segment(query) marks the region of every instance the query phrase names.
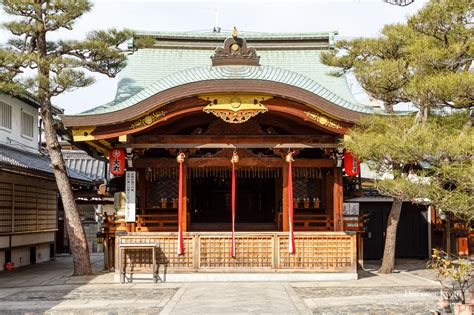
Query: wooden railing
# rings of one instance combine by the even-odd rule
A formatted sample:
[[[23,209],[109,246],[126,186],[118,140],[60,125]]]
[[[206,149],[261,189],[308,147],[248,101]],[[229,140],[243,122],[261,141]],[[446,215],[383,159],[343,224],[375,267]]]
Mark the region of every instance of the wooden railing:
[[[139,232],[170,232],[177,231],[178,221],[178,214],[167,212],[161,213],[136,215],[136,223],[129,225],[126,224],[124,215],[116,215],[108,216],[108,221],[109,233],[114,233],[118,231]],[[316,214],[294,214],[294,227],[295,231],[333,231],[333,219],[332,215]],[[349,231],[362,232],[367,215],[354,215],[350,216],[344,216],[344,231]],[[282,213],[278,214],[278,228],[282,231]],[[187,216],[189,226],[190,213]]]
[[[294,213],[294,231],[333,231],[333,224],[334,220],[332,215],[320,214]],[[349,231],[362,232],[364,227],[364,223],[368,215],[351,215],[349,216],[344,216],[344,231]],[[281,231],[282,228],[282,213],[278,213],[278,226]]]
[[[131,233],[117,234],[116,245],[125,244],[137,244],[156,243],[159,247],[157,257],[157,263],[169,272],[178,271],[238,272],[257,270],[262,271],[288,271],[337,272],[356,273],[356,235],[342,232],[295,232],[295,238],[296,252],[289,254],[288,249],[288,234],[284,232],[242,232],[236,234],[236,258],[231,258],[231,234],[219,232],[185,233],[184,237],[185,255],[177,255],[177,233],[164,232],[158,233]],[[136,271],[142,268],[150,268],[152,263],[151,256],[147,252],[131,250],[126,257],[116,257],[115,262],[119,259],[125,259],[127,265],[133,265]]]
[[[125,221],[125,215],[113,215],[107,216],[108,227],[109,233],[113,233],[122,231],[135,232],[148,232],[173,231],[177,231],[178,227],[178,215],[173,213],[167,212],[162,213],[148,214],[136,215],[135,223],[129,224]],[[189,212],[187,216],[188,220],[188,226],[190,217]]]
[[[331,216],[318,214],[294,214],[294,225],[295,231],[331,231],[333,224],[333,219]]]

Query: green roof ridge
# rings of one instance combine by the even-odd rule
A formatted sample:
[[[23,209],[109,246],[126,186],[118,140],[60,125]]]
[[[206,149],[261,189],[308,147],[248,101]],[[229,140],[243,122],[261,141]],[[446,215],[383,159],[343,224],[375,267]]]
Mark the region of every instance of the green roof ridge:
[[[280,39],[293,40],[304,40],[328,38],[338,34],[338,31],[314,32],[309,33],[307,32],[283,33],[257,32],[245,31],[239,31],[239,37],[243,37],[247,40],[276,40]],[[154,31],[134,30],[135,36],[154,36],[158,38],[169,39],[173,38],[178,39],[223,39],[232,36],[232,31],[228,30],[224,30],[219,32],[207,31],[170,32]]]

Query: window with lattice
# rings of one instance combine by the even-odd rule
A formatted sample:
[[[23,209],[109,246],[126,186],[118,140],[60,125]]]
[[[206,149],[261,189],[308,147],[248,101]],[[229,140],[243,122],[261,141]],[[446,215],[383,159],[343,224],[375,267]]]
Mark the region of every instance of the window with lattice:
[[[32,186],[22,185],[0,182],[0,234],[24,232],[30,232],[57,229],[57,199],[55,190]]]
[[[8,129],[12,129],[12,107],[4,102],[0,102],[0,127],[3,128]]]
[[[22,112],[21,119],[21,135],[29,138],[33,138],[34,132],[34,120],[33,116],[25,112]]]
[[[12,189],[13,185],[10,183],[0,183],[0,233],[10,233],[12,230],[12,216],[13,202]]]

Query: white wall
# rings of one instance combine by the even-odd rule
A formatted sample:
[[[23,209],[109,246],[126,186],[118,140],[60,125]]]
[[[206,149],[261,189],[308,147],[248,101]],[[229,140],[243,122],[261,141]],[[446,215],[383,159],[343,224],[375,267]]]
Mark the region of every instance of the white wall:
[[[3,236],[0,236],[0,249],[3,248],[8,248],[10,243],[9,236],[7,235]]]
[[[30,246],[26,246],[28,247],[13,248],[11,254],[12,260],[15,268],[28,265],[30,264]],[[40,244],[36,245],[36,263],[46,262],[50,260],[50,243]],[[0,271],[4,271],[5,255],[5,250],[0,250]]]
[[[34,233],[22,234],[12,235],[12,247],[27,246],[31,244],[34,244],[50,242],[54,242],[55,233],[53,232],[43,232],[39,233]]]
[[[41,244],[37,246],[36,251],[36,263],[39,263],[43,262],[51,260],[50,259],[50,244]]]
[[[50,244],[54,242],[55,236],[55,232],[44,232],[40,233],[30,233],[14,235],[11,236],[13,249],[11,255],[15,268],[30,264],[30,247],[35,246],[36,248],[36,263],[44,262],[50,260]],[[5,252],[9,246],[9,236],[2,236],[0,239],[0,271],[4,270],[5,256]]]
[[[21,247],[23,248],[18,248],[12,249],[12,255],[11,253],[12,261],[13,262],[15,268],[28,265],[30,264],[30,248],[28,247]]]
[[[30,147],[37,148],[38,146],[38,109],[35,108],[17,99],[5,94],[0,93],[0,101],[8,104],[12,106],[12,129],[10,130],[0,127],[0,143],[9,143],[8,138],[12,139],[15,141]],[[33,116],[33,138],[28,138],[21,135],[21,112],[23,111]]]

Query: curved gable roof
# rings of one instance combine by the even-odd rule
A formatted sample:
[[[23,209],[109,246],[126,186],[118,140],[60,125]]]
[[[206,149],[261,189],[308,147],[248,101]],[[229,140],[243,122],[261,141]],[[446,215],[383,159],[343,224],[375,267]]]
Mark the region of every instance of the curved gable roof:
[[[138,49],[132,54],[128,56],[127,66],[118,76],[119,80],[115,98],[110,102],[87,111],[81,114],[92,114],[110,112],[119,110],[132,104],[126,100],[140,99],[140,93],[163,82],[187,75],[192,77],[197,68],[207,70],[199,70],[204,78],[208,77],[201,72],[220,73],[220,70],[207,69],[211,64],[211,58],[216,48],[222,46],[224,39],[231,36],[230,32],[213,33],[209,32],[188,32],[184,33],[162,32],[144,32],[138,31],[134,34],[137,38],[144,37],[152,37],[155,43],[151,47]],[[242,32],[242,38],[246,39],[249,47],[255,48],[260,58],[260,65],[265,68],[252,70],[253,73],[278,72],[284,75],[296,73],[309,79],[329,91],[333,99],[345,99],[335,104],[346,104],[346,108],[357,108],[361,107],[352,95],[351,90],[345,77],[336,77],[329,74],[336,69],[322,64],[319,59],[321,51],[330,49],[333,45],[335,32],[309,33],[285,33],[287,34]],[[250,79],[248,76],[236,74],[236,78]],[[262,79],[275,78],[270,74]],[[184,80],[194,82],[191,77]],[[284,74],[283,69],[290,72]],[[282,69],[277,71],[272,68]],[[229,72],[226,68],[223,72]],[[249,72],[245,70],[241,73]]]
[[[202,81],[219,80],[255,80],[275,82],[284,84],[299,88],[319,96],[330,102],[346,109],[361,113],[372,113],[372,107],[360,105],[352,99],[345,98],[322,85],[313,79],[296,72],[271,66],[203,66],[180,71],[172,74],[150,85],[134,95],[120,102],[107,104],[82,113],[84,115],[102,114],[125,109],[138,103],[154,95],[172,88],[188,84]]]

